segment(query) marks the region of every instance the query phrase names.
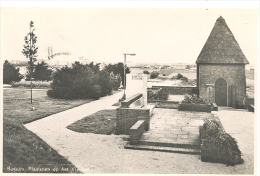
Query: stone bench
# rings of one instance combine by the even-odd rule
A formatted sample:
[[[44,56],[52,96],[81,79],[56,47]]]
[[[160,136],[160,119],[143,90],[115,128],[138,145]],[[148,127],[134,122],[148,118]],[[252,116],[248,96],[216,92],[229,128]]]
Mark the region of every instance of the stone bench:
[[[144,105],[142,100],[143,96],[141,93],[139,93],[132,96],[121,102],[121,106],[117,108],[116,121],[116,128],[115,133],[118,134],[130,134],[129,132],[131,127],[139,120],[145,120],[145,130],[149,131],[150,121],[150,116],[152,115],[152,111],[155,105]]]
[[[138,120],[130,129],[130,145],[137,145],[145,130],[145,120]]]

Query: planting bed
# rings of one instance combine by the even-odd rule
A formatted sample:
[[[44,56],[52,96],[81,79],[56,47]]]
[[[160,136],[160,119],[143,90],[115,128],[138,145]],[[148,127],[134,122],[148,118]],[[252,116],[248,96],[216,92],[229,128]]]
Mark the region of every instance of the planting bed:
[[[236,140],[228,134],[225,131],[221,123],[218,118],[215,117],[214,120],[206,120],[206,121],[200,128],[199,132],[200,132],[201,154],[201,161],[210,162],[221,163],[229,165],[234,165],[243,163],[243,159],[241,157],[241,152],[238,147]]]
[[[200,104],[184,103],[180,103],[178,106],[178,110],[181,111],[189,111],[204,112],[211,112],[211,105],[209,104]]]

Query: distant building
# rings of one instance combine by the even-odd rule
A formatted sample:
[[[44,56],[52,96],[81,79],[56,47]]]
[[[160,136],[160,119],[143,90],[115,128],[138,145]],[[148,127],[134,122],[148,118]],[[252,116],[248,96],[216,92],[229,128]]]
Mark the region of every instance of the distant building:
[[[245,65],[249,63],[238,44],[231,31],[227,25],[224,19],[220,16],[217,20],[201,52],[196,61],[197,67],[197,86],[199,89],[199,96],[205,99],[210,103],[215,102],[219,106],[230,106],[234,107],[243,105],[243,101],[246,95],[246,86],[245,69]]]

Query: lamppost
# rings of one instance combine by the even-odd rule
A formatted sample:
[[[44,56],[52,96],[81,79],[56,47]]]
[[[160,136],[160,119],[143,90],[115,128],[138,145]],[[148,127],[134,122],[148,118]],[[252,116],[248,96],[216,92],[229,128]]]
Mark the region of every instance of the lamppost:
[[[127,98],[126,97],[125,91],[126,87],[126,75],[125,71],[126,61],[126,55],[134,56],[137,54],[131,54],[127,53],[129,54],[123,54],[124,56],[124,86],[123,84],[124,88],[124,92],[123,99]]]

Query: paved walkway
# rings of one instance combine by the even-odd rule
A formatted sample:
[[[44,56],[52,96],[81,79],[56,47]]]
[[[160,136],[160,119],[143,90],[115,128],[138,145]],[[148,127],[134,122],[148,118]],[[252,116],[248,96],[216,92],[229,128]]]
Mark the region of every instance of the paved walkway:
[[[121,135],[104,135],[88,133],[78,133],[67,129],[66,126],[99,110],[112,108],[112,104],[116,102],[122,96],[121,92],[108,97],[104,97],[99,100],[56,114],[47,117],[25,125],[30,130],[36,134],[60,154],[65,157],[77,167],[81,171],[85,173],[114,173],[157,174],[253,174],[253,153],[252,149],[253,143],[253,113],[235,111],[221,111],[217,112],[225,128],[227,132],[233,132],[232,135],[237,138],[240,149],[244,155],[245,163],[234,167],[228,167],[222,164],[201,162],[199,156],[195,155],[190,155],[171,153],[136,150],[123,149],[127,141],[123,140]]]
[[[159,109],[155,108],[153,112],[153,116],[151,117],[150,126],[150,130],[145,133],[141,139],[142,140],[147,141],[166,142],[180,144],[184,144],[199,145],[199,126],[204,124],[203,119],[212,118],[212,113],[200,112],[179,111],[176,109]]]

